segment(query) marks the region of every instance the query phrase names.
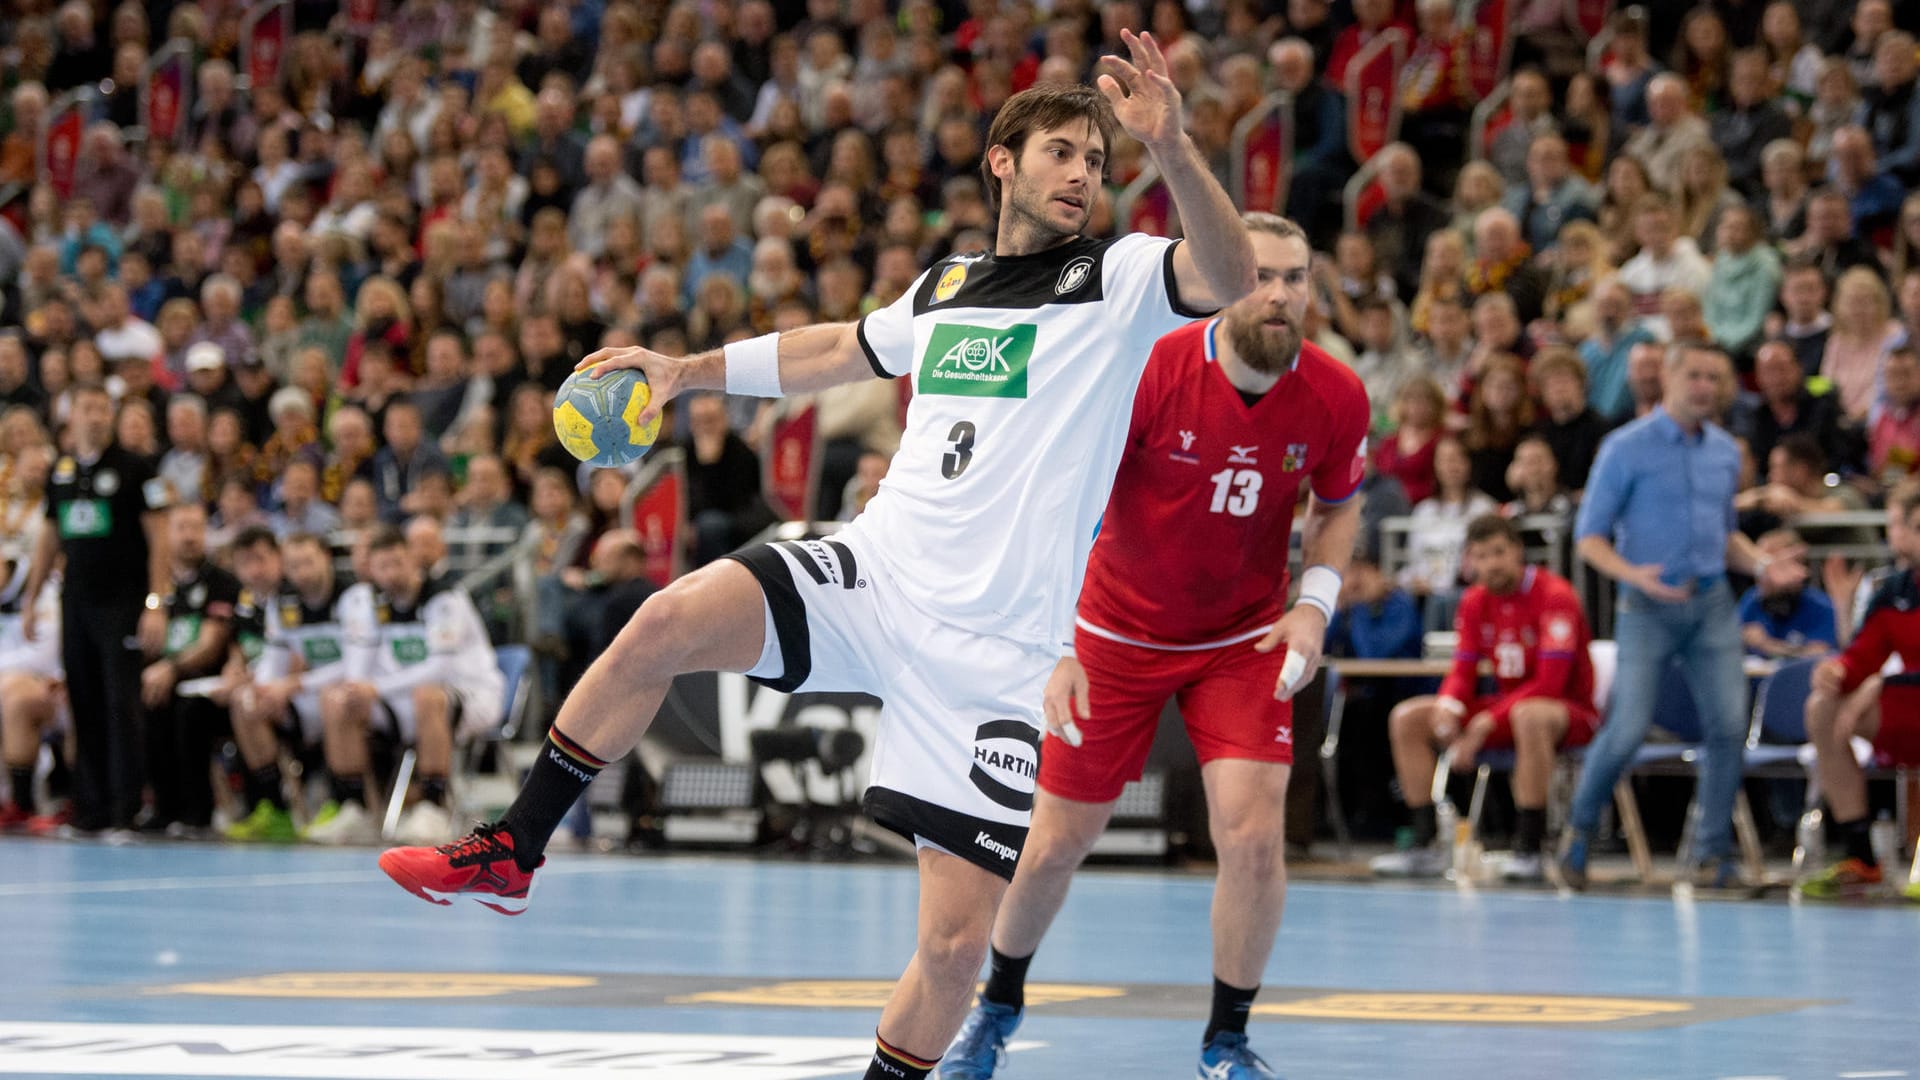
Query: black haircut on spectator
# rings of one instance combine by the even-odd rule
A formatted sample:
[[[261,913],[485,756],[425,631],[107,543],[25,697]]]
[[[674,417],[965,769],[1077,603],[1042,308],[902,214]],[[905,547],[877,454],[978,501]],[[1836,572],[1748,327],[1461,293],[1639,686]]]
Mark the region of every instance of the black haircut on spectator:
[[[1002,105],[994,117],[986,139],[987,149],[1002,145],[1011,151],[1017,164],[1027,139],[1031,134],[1063,127],[1076,121],[1090,122],[1100,132],[1107,162],[1111,161],[1119,124],[1105,95],[1091,86],[1040,84],[1015,94]],[[997,214],[1000,208],[1000,181],[993,173],[986,154],[982,153],[981,174],[990,211]]]
[[[289,549],[298,546],[310,546],[318,548],[323,552],[330,552],[330,548],[325,538],[310,532],[295,532],[290,534],[280,542],[282,549]]]
[[[247,550],[263,544],[278,551],[280,546],[279,541],[271,529],[261,525],[253,525],[242,529],[233,539],[231,546],[234,551]]]
[[[377,527],[370,536],[367,549],[369,554],[395,549],[406,550],[405,537],[398,527],[388,524]]]
[[[1809,433],[1801,432],[1785,436],[1776,445],[1776,449],[1786,456],[1787,460],[1801,464],[1817,473],[1823,472],[1827,464],[1827,456],[1816,437]]]

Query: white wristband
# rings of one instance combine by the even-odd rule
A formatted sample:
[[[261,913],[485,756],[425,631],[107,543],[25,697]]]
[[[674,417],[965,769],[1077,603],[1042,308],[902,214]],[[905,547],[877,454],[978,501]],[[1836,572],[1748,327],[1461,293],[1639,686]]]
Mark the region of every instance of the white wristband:
[[[1342,585],[1341,575],[1330,567],[1323,565],[1315,565],[1307,568],[1301,576],[1297,603],[1310,605],[1321,611],[1330,623],[1336,610]]]
[[[727,393],[755,397],[775,398],[784,396],[780,385],[778,357],[778,333],[770,333],[746,341],[729,344],[724,347],[725,387]]]

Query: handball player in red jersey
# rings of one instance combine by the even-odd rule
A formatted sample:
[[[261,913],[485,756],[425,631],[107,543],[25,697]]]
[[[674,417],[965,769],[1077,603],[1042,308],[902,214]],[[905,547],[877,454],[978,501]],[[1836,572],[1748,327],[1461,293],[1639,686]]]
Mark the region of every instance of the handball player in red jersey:
[[[1135,398],[1131,428],[1081,592],[1075,648],[1055,669],[1043,702],[1049,721],[1078,743],[1049,738],[1044,746],[1029,841],[996,922],[988,985],[941,1067],[944,1080],[976,1080],[994,1075],[1022,1012],[1027,965],[1064,900],[1071,876],[1103,830],[1125,783],[1140,777],[1166,700],[1177,699],[1200,762],[1220,869],[1212,908],[1214,993],[1211,1020],[1203,1035],[1199,1075],[1214,1080],[1256,1080],[1275,1074],[1248,1046],[1245,1025],[1279,926],[1285,892],[1283,808],[1292,758],[1291,697],[1311,680],[1357,533],[1369,405],[1359,377],[1301,337],[1310,293],[1310,248],[1296,224],[1272,214],[1245,215],[1256,253],[1259,287],[1218,317],[1173,331],[1156,342]],[[1305,564],[1298,601],[1287,608],[1290,534],[1302,492],[1312,493],[1304,527]]]

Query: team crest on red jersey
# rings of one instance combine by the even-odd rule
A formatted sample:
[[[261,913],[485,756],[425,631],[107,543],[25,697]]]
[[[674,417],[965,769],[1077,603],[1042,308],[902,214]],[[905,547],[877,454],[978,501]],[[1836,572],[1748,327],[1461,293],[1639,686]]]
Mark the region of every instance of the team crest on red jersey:
[[[1287,444],[1281,463],[1282,470],[1286,472],[1297,472],[1305,466],[1308,450],[1308,444]]]

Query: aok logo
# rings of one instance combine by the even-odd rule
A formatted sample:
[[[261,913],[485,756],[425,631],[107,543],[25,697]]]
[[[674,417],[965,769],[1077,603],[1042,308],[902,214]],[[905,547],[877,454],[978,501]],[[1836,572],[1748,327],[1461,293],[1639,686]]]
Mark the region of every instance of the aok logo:
[[[1013,811],[1031,811],[1038,765],[1039,735],[1031,725],[1018,720],[1002,719],[981,724],[976,731],[973,749],[973,763],[968,777],[976,788],[997,804]]]
[[[998,328],[939,323],[932,331],[923,357],[917,391],[958,396],[1021,398],[1027,397],[1027,372],[1037,330],[1030,323]]]

